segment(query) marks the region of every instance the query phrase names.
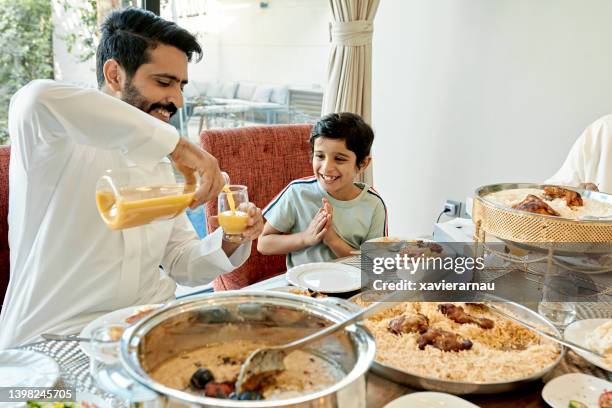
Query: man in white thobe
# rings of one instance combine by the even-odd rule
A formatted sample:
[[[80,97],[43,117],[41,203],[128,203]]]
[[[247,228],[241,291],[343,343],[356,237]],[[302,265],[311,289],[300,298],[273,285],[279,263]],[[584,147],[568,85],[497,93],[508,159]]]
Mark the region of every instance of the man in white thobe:
[[[96,182],[107,169],[142,168],[154,172],[150,184],[174,182],[167,155],[187,177],[193,177],[196,170],[204,178],[193,205],[216,197],[223,183],[216,160],[196,146],[179,137],[176,130],[166,122],[182,103],[182,88],[187,81],[187,63],[193,53],[202,52],[194,37],[177,26],[143,10],[129,9],[112,13],[106,20],[98,53],[98,80],[101,90],[83,89],[48,80],[32,81],[12,97],[9,114],[9,129],[12,143],[9,176],[9,235],[11,276],[0,319],[0,349],[31,341],[43,332],[64,333],[76,332],[88,322],[101,315],[128,306],[164,302],[173,298],[177,282],[185,284],[206,284],[220,274],[234,269],[248,258],[252,241],[261,231],[263,224],[260,210],[251,205],[249,209],[249,226],[245,234],[246,244],[239,245],[223,241],[220,229],[200,241],[184,212],[174,219],[117,231],[109,229],[98,214],[95,199]]]
[[[572,147],[563,165],[559,170],[547,183],[585,187],[591,189],[597,189],[603,192],[612,193],[612,115],[607,115],[597,120],[589,126],[585,130]]]

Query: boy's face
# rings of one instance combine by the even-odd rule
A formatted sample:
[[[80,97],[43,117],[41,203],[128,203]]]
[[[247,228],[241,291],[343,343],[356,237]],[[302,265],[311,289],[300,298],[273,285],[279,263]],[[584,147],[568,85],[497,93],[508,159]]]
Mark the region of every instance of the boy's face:
[[[335,198],[340,199],[346,199],[351,196],[355,177],[359,172],[356,161],[356,154],[346,147],[346,141],[343,139],[332,139],[324,137],[318,137],[314,143],[314,147],[312,163],[314,173],[321,186],[331,195]]]
[[[177,47],[161,44],[149,51],[150,60],[138,68],[132,78],[125,79],[119,97],[126,102],[163,121],[168,122],[171,116],[175,114],[178,108],[183,107],[183,98],[182,91],[187,81],[187,55]]]

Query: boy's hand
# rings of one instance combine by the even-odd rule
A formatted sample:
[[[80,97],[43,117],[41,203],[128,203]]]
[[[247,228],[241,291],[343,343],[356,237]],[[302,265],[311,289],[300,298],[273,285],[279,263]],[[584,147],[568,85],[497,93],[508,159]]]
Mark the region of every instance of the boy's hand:
[[[329,246],[329,243],[333,241],[339,237],[333,225],[333,208],[327,199],[323,197],[322,201],[323,205],[321,209],[329,215],[327,222],[325,226],[326,231],[322,239],[324,243]]]
[[[327,231],[326,225],[331,217],[322,207],[315,215],[311,221],[307,229],[301,232],[302,239],[305,246],[312,246],[318,244],[323,238],[323,237]]]

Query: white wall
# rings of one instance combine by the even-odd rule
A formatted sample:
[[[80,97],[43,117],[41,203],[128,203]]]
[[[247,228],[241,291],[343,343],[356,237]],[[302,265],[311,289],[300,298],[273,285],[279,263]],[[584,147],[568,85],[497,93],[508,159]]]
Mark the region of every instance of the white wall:
[[[374,149],[374,179],[389,208],[391,234],[406,236],[431,233],[432,225],[446,198],[464,200],[479,185],[511,181],[541,181],[553,174],[560,166],[573,142],[589,123],[612,110],[612,24],[612,3],[608,0],[382,0],[376,17],[373,45],[373,123],[377,137]]]
[[[328,24],[332,16],[328,0],[270,0],[268,8],[263,9],[259,7],[259,0],[209,0],[210,11],[206,18],[196,17],[179,19],[179,23],[195,31],[199,31],[205,54],[202,62],[190,65],[190,77],[197,80],[240,80],[264,83],[288,84],[307,87],[315,85],[323,86],[326,80],[327,64],[329,56],[329,37]]]
[[[59,0],[52,0],[52,17],[54,26],[53,39],[54,66],[55,79],[76,83],[96,85],[95,70],[95,58],[92,58],[86,62],[79,62],[76,55],[83,50],[78,43],[72,54],[68,53],[65,41],[62,38],[69,32],[76,32],[84,35],[85,32],[76,10],[78,5],[84,4],[83,0],[69,0],[75,6],[64,11],[63,1]]]

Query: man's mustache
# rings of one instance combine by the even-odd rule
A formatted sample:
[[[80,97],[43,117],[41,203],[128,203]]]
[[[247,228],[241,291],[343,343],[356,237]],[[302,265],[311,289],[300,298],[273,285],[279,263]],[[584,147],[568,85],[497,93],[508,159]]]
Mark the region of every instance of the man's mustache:
[[[172,103],[169,104],[153,103],[148,110],[148,114],[157,109],[164,109],[170,113],[170,117],[172,117],[177,111],[178,110],[176,106]]]

